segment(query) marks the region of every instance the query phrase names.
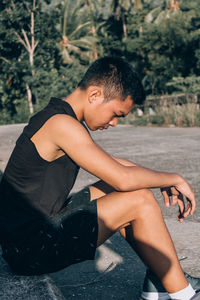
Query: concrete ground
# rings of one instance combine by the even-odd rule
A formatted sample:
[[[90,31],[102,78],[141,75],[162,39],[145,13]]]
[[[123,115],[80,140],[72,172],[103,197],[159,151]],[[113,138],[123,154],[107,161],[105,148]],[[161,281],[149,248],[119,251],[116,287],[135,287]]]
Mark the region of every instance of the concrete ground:
[[[166,223],[174,241],[178,255],[180,259],[184,258],[181,263],[185,271],[194,276],[200,276],[200,264],[199,260],[200,252],[200,202],[199,198],[200,190],[200,182],[199,178],[200,172],[200,128],[144,128],[129,126],[120,126],[101,132],[93,132],[92,136],[98,144],[111,154],[120,157],[126,158],[147,167],[158,170],[179,173],[187,179],[196,191],[197,209],[195,215],[190,217],[181,224],[176,221],[177,207],[166,209],[163,205],[159,190],[153,190],[161,206]],[[97,300],[104,299],[115,299],[138,300],[140,295],[145,272],[145,268],[140,260],[126,243],[117,233],[97,250],[95,262],[89,261],[71,266],[62,271],[52,274],[51,277],[66,299],[88,300],[96,298]],[[24,125],[10,125],[8,126],[0,126],[0,169],[3,171],[15,141],[22,129]],[[75,192],[87,184],[94,182],[96,179],[93,175],[88,175],[85,171],[81,171],[76,184],[73,189]]]

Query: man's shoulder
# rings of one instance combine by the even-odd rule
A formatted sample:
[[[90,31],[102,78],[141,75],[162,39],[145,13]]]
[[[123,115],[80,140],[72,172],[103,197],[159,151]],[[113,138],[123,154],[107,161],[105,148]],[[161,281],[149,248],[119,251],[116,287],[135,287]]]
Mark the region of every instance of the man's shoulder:
[[[80,129],[85,128],[81,122],[73,117],[73,116],[68,115],[64,114],[56,114],[47,120],[46,124],[48,127],[52,127],[59,131],[65,129],[70,128],[71,130],[76,129]]]
[[[79,121],[72,116],[67,114],[60,114],[58,113],[54,115],[47,120],[48,121],[52,123],[56,123],[60,122],[59,123],[63,122],[64,123],[68,122],[72,122],[74,121],[80,123]]]
[[[85,126],[79,121],[71,116],[68,115],[56,114],[48,120],[46,126],[47,126],[47,130],[54,136],[57,138],[62,137],[62,138],[66,136],[66,137],[70,137],[74,136],[75,137],[80,138],[80,134],[83,138],[86,134],[88,137],[89,133]]]

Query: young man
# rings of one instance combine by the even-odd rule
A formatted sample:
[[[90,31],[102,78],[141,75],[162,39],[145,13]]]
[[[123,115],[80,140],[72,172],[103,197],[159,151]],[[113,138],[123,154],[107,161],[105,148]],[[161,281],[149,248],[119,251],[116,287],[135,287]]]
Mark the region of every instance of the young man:
[[[82,123],[84,121],[90,130],[101,130],[106,129],[110,126],[116,126],[119,118],[127,115],[135,104],[141,104],[144,100],[144,92],[138,76],[130,65],[125,61],[119,58],[105,57],[94,62],[90,67],[73,93],[63,100],[52,98],[49,104],[41,111],[32,118],[17,141],[16,146],[11,156],[1,182],[0,191],[0,239],[3,251],[3,256],[15,273],[27,275],[54,272],[71,264],[94,258],[96,248],[106,241],[114,232],[119,231],[150,269],[146,282],[160,282],[161,291],[147,291],[144,286],[143,299],[158,299],[161,292],[162,299],[176,299],[187,300],[192,298],[196,293],[187,280],[180,266],[173,244],[163,220],[160,208],[149,188],[161,187],[166,205],[169,205],[169,195],[171,195],[174,204],[178,202],[180,210],[179,221],[195,211],[195,197],[192,189],[185,179],[175,173],[159,172],[144,168],[126,160],[110,156],[93,141],[88,131]],[[86,188],[73,196],[69,196],[77,175],[79,167],[83,168],[97,177],[101,180]],[[185,211],[181,196],[187,197],[187,208]],[[194,282],[198,288],[200,284],[198,279],[188,278]]]

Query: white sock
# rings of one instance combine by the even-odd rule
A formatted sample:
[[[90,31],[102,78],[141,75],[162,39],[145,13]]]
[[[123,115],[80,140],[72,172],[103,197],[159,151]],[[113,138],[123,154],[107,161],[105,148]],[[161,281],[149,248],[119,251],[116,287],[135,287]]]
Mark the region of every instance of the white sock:
[[[190,284],[187,287],[175,293],[169,293],[169,295],[171,299],[182,300],[187,300],[191,299],[194,294],[195,296],[195,291]]]

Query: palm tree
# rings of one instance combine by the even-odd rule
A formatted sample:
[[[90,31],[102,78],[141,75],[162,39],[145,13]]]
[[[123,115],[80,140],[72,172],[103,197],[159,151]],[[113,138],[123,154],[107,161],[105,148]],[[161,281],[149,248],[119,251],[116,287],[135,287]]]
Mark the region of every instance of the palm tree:
[[[141,0],[110,0],[110,8],[111,14],[114,13],[114,18],[119,21],[121,18],[123,30],[124,39],[125,38],[127,37],[127,31],[126,16],[134,7],[135,11],[137,9],[142,9],[143,5]],[[104,1],[104,3],[109,1],[105,0]]]
[[[63,7],[63,13],[60,24],[59,23],[58,28],[62,34],[62,38],[58,46],[60,51],[61,59],[62,64],[71,64],[76,56],[83,61],[87,61],[87,62],[91,60],[91,51],[97,39],[92,35],[91,28],[91,22],[88,17],[87,8],[84,4],[85,4],[85,0],[79,0],[75,1],[65,0]]]
[[[143,8],[142,1],[140,0],[133,0],[134,4],[134,9],[138,10],[136,9],[142,9]]]
[[[100,33],[104,35],[105,35],[104,29],[103,25],[107,22],[103,21],[100,20],[102,19],[101,17],[103,5],[104,0],[95,0],[97,1],[89,0],[85,0],[85,6],[88,12],[88,16],[91,23],[90,28],[91,29],[90,31],[96,41],[93,46],[91,53],[91,58],[92,60],[96,60],[98,58],[99,52],[98,54],[99,50],[97,45],[98,39],[98,37]]]
[[[164,3],[164,9],[162,9],[161,5],[160,5],[152,10],[146,15],[145,20],[147,23],[151,23],[160,24],[165,20],[170,18],[173,15],[178,13],[179,11],[179,1],[177,0],[165,0]]]

